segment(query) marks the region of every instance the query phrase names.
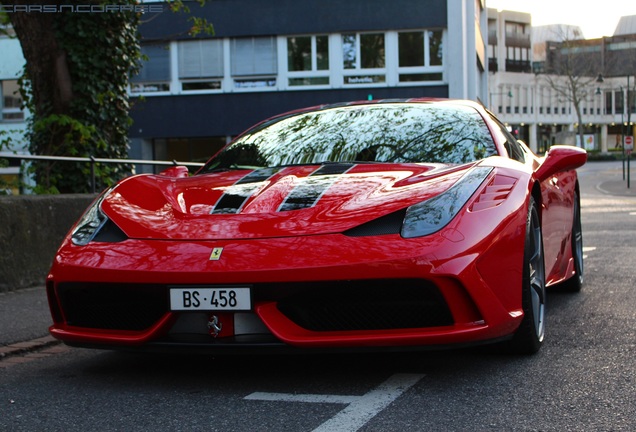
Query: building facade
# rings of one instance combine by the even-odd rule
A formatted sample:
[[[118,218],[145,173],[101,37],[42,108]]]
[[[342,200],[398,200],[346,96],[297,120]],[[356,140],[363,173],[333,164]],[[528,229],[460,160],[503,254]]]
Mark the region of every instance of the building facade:
[[[621,148],[622,136],[635,134],[634,125],[636,118],[636,34],[616,34],[611,37],[585,40],[579,28],[563,25],[532,28],[530,14],[488,9],[489,92],[488,107],[521,139],[528,143],[535,152],[542,153],[554,144],[578,145],[590,151],[606,152]],[[576,91],[584,133],[583,144],[577,134],[579,119],[573,101],[569,75],[576,77]],[[631,28],[628,24],[636,17],[623,17],[618,27]]]
[[[227,0],[207,3],[203,8],[194,7],[192,14],[209,19],[215,26],[215,36],[189,37],[187,17],[177,17],[167,10],[145,21],[141,27],[142,49],[147,59],[139,75],[133,78],[131,93],[134,99],[131,157],[151,159],[205,160],[231,138],[257,122],[276,114],[308,106],[356,100],[425,97],[446,97],[484,100],[487,94],[486,33],[487,16],[483,0],[336,0]]]

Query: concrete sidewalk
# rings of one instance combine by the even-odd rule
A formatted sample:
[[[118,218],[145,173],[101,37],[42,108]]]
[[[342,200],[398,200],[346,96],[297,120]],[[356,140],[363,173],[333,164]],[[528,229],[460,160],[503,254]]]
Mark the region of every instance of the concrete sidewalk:
[[[49,335],[48,328],[52,323],[45,288],[41,286],[39,287],[23,289],[4,293],[0,293],[0,348],[17,343],[41,338]]]

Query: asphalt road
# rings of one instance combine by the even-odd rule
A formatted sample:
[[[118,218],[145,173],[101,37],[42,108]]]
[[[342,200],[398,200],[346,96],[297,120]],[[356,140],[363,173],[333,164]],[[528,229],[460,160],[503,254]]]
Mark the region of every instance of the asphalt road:
[[[0,369],[0,431],[80,431],[91,430],[146,431],[344,431],[349,430],[378,431],[636,431],[636,229],[636,196],[622,183],[621,163],[589,163],[579,171],[581,180],[586,279],[582,293],[550,292],[548,297],[547,338],[539,354],[527,357],[504,355],[485,349],[393,354],[267,357],[149,356],[80,349],[62,349]]]

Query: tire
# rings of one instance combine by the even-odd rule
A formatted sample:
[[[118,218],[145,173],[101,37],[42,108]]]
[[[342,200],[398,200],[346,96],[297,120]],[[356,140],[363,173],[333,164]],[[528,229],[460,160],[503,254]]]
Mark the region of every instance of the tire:
[[[573,276],[562,284],[562,290],[568,292],[580,292],[583,284],[584,278],[583,242],[582,233],[580,202],[578,193],[575,193],[574,198],[574,206],[572,230],[572,254],[574,262],[575,272]]]
[[[509,344],[510,351],[517,354],[535,354],[540,348],[545,336],[545,302],[546,298],[545,275],[545,268],[541,227],[537,206],[532,196],[529,201],[524,251],[522,290],[522,307],[524,316],[520,325]]]

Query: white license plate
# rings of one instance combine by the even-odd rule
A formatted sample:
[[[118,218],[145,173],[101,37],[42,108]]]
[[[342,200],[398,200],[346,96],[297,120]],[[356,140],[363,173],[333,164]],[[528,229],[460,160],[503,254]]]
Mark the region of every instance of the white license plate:
[[[172,311],[200,310],[228,311],[244,311],[251,310],[251,295],[250,288],[232,288],[228,287],[210,288],[200,287],[202,288],[170,288],[170,306]]]

